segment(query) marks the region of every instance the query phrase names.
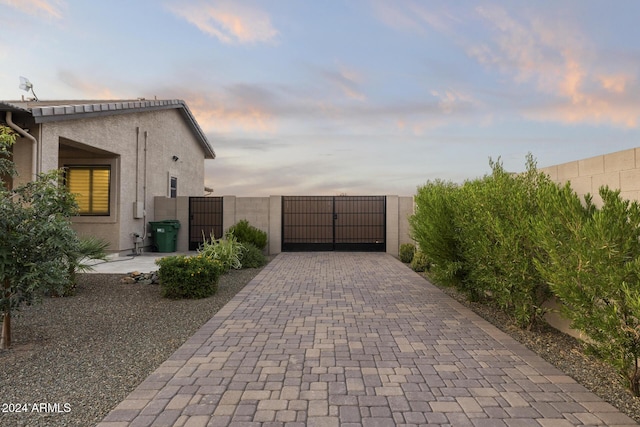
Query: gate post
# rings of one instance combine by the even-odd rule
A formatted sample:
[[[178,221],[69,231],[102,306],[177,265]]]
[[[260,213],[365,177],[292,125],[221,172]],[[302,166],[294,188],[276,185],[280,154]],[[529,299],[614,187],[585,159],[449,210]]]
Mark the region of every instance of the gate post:
[[[176,200],[176,214],[175,219],[179,221],[182,225],[178,230],[176,251],[183,252],[189,251],[189,203],[189,196],[178,196]]]
[[[236,196],[230,196],[226,195],[228,196],[223,196],[223,219],[222,236],[214,236],[218,239],[223,237],[228,229],[236,223]]]
[[[386,252],[395,257],[399,256],[399,196],[386,196]]]
[[[269,205],[269,220],[268,243],[268,255],[274,255],[280,253],[282,246],[282,196],[270,196]]]

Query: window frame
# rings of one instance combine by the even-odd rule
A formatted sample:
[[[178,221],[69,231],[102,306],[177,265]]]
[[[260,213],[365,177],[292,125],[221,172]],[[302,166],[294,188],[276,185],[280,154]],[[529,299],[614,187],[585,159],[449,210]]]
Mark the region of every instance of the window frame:
[[[178,177],[174,175],[169,175],[169,198],[173,198],[171,199],[177,198],[178,192]]]
[[[91,176],[89,186],[89,211],[82,212],[78,211],[78,216],[83,217],[110,217],[112,213],[112,192],[113,170],[111,164],[70,164],[64,166],[65,184],[70,191],[70,171],[74,169],[81,170],[90,170]],[[104,170],[108,171],[107,195],[107,199],[106,203],[107,207],[107,211],[94,212],[91,207],[93,203],[94,199],[93,195],[94,191],[93,184],[93,170]]]

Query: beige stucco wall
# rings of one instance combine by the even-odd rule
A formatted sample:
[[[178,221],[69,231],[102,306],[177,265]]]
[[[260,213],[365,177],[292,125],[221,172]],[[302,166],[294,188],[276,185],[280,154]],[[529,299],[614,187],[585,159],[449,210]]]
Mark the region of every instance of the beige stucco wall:
[[[539,170],[546,173],[557,183],[564,184],[569,181],[573,190],[581,196],[590,193],[593,197],[593,202],[600,207],[602,200],[598,193],[600,187],[606,185],[614,189],[620,189],[622,197],[631,200],[640,200],[640,148],[626,150],[542,168]]]
[[[111,215],[107,217],[74,217],[74,226],[80,234],[91,234],[105,238],[110,244],[110,250],[116,252],[129,252],[134,248],[133,232],[146,236],[145,245],[149,245],[148,222],[154,220],[154,196],[168,196],[169,188],[169,176],[178,177],[178,196],[199,196],[204,194],[204,152],[179,112],[173,109],[45,123],[39,128],[43,172],[70,164],[94,164],[98,162],[108,162],[111,166],[114,185],[111,196],[113,201]],[[112,158],[96,160],[89,151],[85,157],[59,158],[59,142],[67,140],[113,153]],[[136,200],[145,206],[146,218],[134,218],[134,204]],[[171,156],[176,156],[180,159],[174,162]],[[184,216],[184,207],[181,207],[181,216]]]
[[[411,236],[411,231],[409,221],[409,217],[414,214],[414,198],[411,196],[399,196],[399,203],[398,207],[399,211],[399,246],[403,244],[413,244],[414,242]]]
[[[398,196],[386,196],[386,251],[392,255],[397,257],[399,252],[399,200]]]
[[[270,254],[280,253],[282,245],[282,196],[270,196],[269,219],[268,244],[267,248]]]
[[[32,141],[26,138],[17,138],[16,142],[13,146],[13,158],[18,175],[13,177],[13,186],[16,187],[30,182],[34,173],[32,169],[32,154],[34,150]]]
[[[271,245],[272,236],[271,223],[271,197],[239,197],[227,195],[223,197],[223,229],[225,232],[232,226],[241,220],[245,219],[253,226],[267,233],[268,238],[267,249],[267,253],[278,253],[281,251],[273,252]]]
[[[401,196],[387,196],[387,204],[386,208],[387,212],[387,253],[397,257],[399,253],[399,246],[406,243],[414,243],[411,238],[410,231],[409,218],[414,212],[414,202],[413,197]]]
[[[223,196],[223,228],[225,232],[233,225],[241,220],[245,219],[253,226],[265,232],[269,233],[270,203],[270,197],[247,197]]]

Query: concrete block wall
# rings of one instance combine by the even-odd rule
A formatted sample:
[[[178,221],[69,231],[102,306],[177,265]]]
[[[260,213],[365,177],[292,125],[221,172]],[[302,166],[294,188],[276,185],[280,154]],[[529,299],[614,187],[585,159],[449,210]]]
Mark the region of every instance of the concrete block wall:
[[[593,201],[597,206],[601,206],[602,200],[598,193],[601,186],[607,185],[611,188],[621,190],[621,197],[631,200],[640,200],[640,147],[626,150],[542,168],[539,170],[548,174],[552,180],[560,184],[570,182],[573,190],[581,196],[590,193],[593,197]]]
[[[282,196],[258,197],[247,197],[223,196],[223,227],[225,231],[240,220],[245,219],[252,225],[268,233],[268,244],[267,249],[269,254],[276,254],[281,252],[282,226]],[[411,243],[408,217],[413,214],[414,204],[412,197],[387,196],[387,237],[387,253],[398,257],[399,246],[404,243]],[[177,219],[182,224],[178,234],[177,249],[180,253],[188,251],[189,239],[189,197],[178,197],[173,199],[164,197],[156,197],[154,201],[154,220],[159,221],[169,219]],[[150,246],[152,240],[148,239],[145,243]]]
[[[409,219],[414,213],[414,198],[412,197],[403,196],[399,198],[399,203],[398,207],[399,211],[399,219],[398,223],[399,231],[399,243],[398,247],[403,244],[413,244],[414,242],[411,236],[411,232],[409,223]]]
[[[268,233],[269,229],[270,197],[247,197],[223,196],[223,230],[228,230],[231,226],[244,219],[257,228]]]

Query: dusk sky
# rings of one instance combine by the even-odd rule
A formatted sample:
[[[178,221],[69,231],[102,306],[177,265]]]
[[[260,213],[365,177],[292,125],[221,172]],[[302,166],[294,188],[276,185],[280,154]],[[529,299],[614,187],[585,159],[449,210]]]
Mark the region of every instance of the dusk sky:
[[[489,173],[489,158],[501,157],[507,171],[522,171],[529,151],[542,167],[640,146],[640,0],[463,1],[437,0],[226,0],[0,0],[0,100],[15,100],[28,93],[19,89],[19,75],[29,78],[40,100],[159,98],[185,100],[214,147],[217,158],[205,162],[205,185],[215,188],[215,195],[320,195],[415,194],[417,186],[436,178],[460,182]]]

